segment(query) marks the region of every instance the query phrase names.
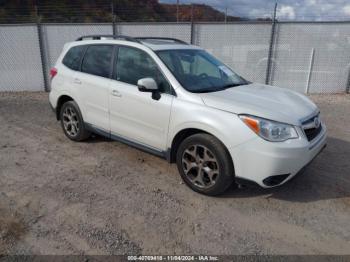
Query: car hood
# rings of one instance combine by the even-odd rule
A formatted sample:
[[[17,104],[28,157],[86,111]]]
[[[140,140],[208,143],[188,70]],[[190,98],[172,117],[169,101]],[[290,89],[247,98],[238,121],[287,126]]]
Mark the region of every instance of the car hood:
[[[317,107],[312,101],[302,94],[286,89],[260,84],[253,83],[246,85],[234,87],[222,91],[209,93],[201,93],[200,95],[206,105],[218,109],[237,114],[247,114],[294,125],[300,125],[300,121],[314,113],[319,109]]]

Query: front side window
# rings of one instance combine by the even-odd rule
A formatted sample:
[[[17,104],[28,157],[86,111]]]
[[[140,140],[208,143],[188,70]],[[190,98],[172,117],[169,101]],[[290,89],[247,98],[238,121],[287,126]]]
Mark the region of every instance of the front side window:
[[[206,92],[213,92],[222,90],[236,86],[248,84],[248,82],[234,72],[229,68],[212,56],[203,50],[184,49],[186,50],[166,50],[158,51],[157,54],[185,89],[191,92],[195,92],[199,93]]]
[[[145,52],[141,50],[135,48],[125,47],[119,47],[119,49],[116,61],[116,74],[114,78],[119,81],[120,81],[134,85],[137,85],[138,80],[140,79],[149,77],[154,79],[158,85],[160,92],[166,93],[170,93],[170,86],[165,78],[152,58]]]
[[[90,74],[94,75],[108,78],[110,74],[111,65],[111,61],[113,49],[113,46],[109,45],[97,45],[93,46],[89,46],[85,54],[82,64],[81,71]]]
[[[76,46],[74,47],[73,47],[68,51],[63,59],[62,63],[69,68],[73,70],[79,70],[80,64],[81,59],[83,54],[86,47],[87,46]]]

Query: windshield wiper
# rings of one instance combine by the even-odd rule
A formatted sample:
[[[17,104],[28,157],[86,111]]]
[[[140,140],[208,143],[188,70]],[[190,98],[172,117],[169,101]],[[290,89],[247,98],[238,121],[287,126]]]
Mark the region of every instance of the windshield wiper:
[[[204,93],[217,92],[225,90],[229,88],[235,87],[243,85],[245,85],[250,84],[247,82],[242,82],[244,83],[228,84],[221,87],[209,88],[195,90],[191,90],[191,92],[198,93]]]
[[[219,91],[221,90],[217,89],[210,89],[206,88],[208,89],[201,89],[195,90],[191,90],[191,92],[196,93],[207,93]]]
[[[248,83],[239,83],[235,84],[228,84],[224,86],[223,86],[217,90],[219,91],[234,87],[241,86],[241,85],[245,85]]]

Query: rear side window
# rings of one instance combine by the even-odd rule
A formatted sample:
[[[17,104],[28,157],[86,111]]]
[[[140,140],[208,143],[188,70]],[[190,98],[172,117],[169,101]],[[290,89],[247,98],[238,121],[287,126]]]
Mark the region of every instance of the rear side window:
[[[73,47],[68,51],[63,59],[62,63],[69,68],[73,70],[79,70],[80,62],[85,49],[85,46],[76,46],[74,47]]]
[[[113,46],[109,45],[98,45],[94,46],[89,46],[85,54],[82,64],[81,71],[90,74],[94,75],[108,78],[110,73],[111,65],[111,61],[113,49]]]

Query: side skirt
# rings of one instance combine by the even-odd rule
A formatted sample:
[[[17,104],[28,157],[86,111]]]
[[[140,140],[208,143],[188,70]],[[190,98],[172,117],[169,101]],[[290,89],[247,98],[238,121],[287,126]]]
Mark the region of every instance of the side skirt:
[[[96,127],[91,124],[84,122],[86,128],[93,133],[103,136],[108,138],[128,145],[138,149],[144,152],[149,153],[154,155],[165,159],[169,161],[170,159],[170,148],[166,151],[160,151],[150,147],[125,138],[114,134],[112,134],[106,131]]]

